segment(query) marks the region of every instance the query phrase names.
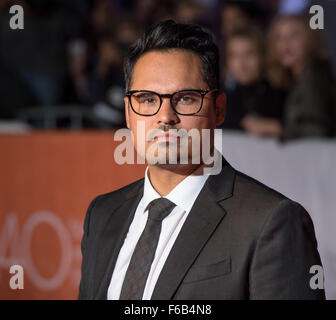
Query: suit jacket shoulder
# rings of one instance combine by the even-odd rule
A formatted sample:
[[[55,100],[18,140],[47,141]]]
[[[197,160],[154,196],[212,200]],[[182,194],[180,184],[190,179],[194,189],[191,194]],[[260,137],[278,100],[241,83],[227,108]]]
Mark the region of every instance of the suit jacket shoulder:
[[[233,189],[233,196],[226,200],[222,204],[225,209],[230,215],[234,215],[233,219],[236,221],[235,228],[239,229],[241,233],[245,232],[245,236],[250,237],[251,243],[255,242],[261,235],[263,231],[267,226],[268,222],[274,219],[284,219],[293,224],[299,221],[305,224],[313,225],[311,218],[307,211],[298,203],[294,201],[277,191],[265,185],[259,181],[239,171],[235,170],[236,174]],[[314,230],[310,230],[312,231],[314,235]],[[316,242],[314,238],[314,243]]]
[[[123,204],[126,199],[129,199],[138,195],[142,188],[144,179],[143,178],[114,191],[96,196],[91,202],[88,208],[85,219],[84,224],[84,232],[89,235],[89,229],[101,229],[100,226],[104,225],[104,224],[110,216],[110,214]],[[93,214],[98,215],[99,213],[99,217],[92,217]]]
[[[125,186],[111,192],[99,195],[92,201],[97,201],[101,202],[103,199],[105,204],[111,204],[113,209],[114,208],[115,208],[122,204],[123,200],[126,198],[131,198],[131,197],[136,195],[140,188],[143,186],[144,178],[142,178],[138,180]]]

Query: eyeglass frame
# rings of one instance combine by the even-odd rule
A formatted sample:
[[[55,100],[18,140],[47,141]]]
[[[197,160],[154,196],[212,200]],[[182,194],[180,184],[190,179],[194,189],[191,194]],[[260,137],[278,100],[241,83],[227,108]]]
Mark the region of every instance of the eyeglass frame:
[[[128,97],[130,105],[134,113],[135,113],[142,116],[153,116],[157,114],[160,110],[163,102],[163,98],[169,98],[170,100],[170,104],[174,111],[176,113],[180,115],[193,115],[199,113],[202,108],[205,95],[211,92],[218,91],[218,89],[207,90],[191,89],[183,89],[170,94],[160,94],[156,92],[149,90],[131,90],[126,92],[125,96]],[[202,98],[200,107],[199,108],[196,112],[184,114],[177,111],[174,106],[172,102],[172,97],[176,94],[184,91],[189,92],[197,92],[201,94],[201,98]],[[143,114],[136,112],[132,104],[131,99],[132,94],[136,93],[138,92],[146,92],[156,94],[160,99],[160,105],[155,113],[151,114]]]

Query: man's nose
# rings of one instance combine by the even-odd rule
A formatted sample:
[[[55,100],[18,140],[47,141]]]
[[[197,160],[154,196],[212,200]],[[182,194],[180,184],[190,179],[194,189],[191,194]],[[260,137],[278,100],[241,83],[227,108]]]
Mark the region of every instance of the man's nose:
[[[171,104],[171,102],[169,98],[163,98],[161,107],[157,115],[158,117],[158,122],[164,123],[167,124],[175,123],[179,122],[179,118],[177,113],[174,110]]]

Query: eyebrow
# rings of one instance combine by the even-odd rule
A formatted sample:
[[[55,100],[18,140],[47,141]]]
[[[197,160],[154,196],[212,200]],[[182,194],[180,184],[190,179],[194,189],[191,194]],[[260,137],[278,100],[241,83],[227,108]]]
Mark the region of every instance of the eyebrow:
[[[168,92],[162,93],[154,90],[146,89],[133,89],[128,91],[147,91],[154,92],[160,94],[171,94],[181,91],[196,90],[200,90],[204,91],[209,90],[211,89],[196,88],[186,87],[187,88],[178,89],[172,92]]]

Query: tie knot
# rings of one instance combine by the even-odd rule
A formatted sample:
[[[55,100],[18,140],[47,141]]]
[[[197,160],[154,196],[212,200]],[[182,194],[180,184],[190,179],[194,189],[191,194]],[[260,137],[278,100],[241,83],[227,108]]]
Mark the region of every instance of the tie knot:
[[[149,210],[148,217],[149,219],[153,220],[162,221],[172,210],[176,205],[172,202],[166,198],[161,197],[152,201],[148,204],[147,209]]]

